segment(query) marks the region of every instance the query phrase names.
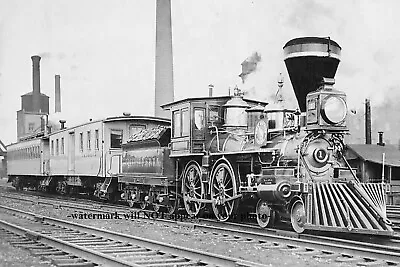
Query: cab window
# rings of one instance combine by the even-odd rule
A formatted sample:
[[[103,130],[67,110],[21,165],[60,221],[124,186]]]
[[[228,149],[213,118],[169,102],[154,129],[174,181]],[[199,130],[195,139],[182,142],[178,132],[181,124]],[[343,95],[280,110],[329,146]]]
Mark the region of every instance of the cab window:
[[[173,137],[177,137],[188,136],[190,132],[190,117],[189,110],[186,108],[178,110],[177,110],[173,112]]]
[[[189,122],[190,120],[189,113],[188,109],[183,109],[182,112],[182,136],[188,136],[190,131],[190,127]]]
[[[178,137],[180,136],[181,128],[180,110],[178,110],[173,112],[173,137]]]
[[[194,126],[196,130],[203,130],[205,126],[205,110],[202,108],[195,108],[194,111]]]
[[[213,122],[216,123],[221,122],[221,120],[219,112],[219,107],[217,106],[210,106],[209,109],[209,122]]]

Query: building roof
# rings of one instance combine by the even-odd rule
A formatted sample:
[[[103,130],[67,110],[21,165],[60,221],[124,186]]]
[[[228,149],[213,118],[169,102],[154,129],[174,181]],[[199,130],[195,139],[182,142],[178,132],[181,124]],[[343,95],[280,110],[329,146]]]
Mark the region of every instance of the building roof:
[[[0,156],[5,156],[7,152],[6,146],[4,144],[0,139]]]
[[[122,116],[109,117],[104,120],[106,122],[110,122],[128,120],[136,120],[149,121],[157,123],[164,123],[168,124],[170,123],[170,119],[162,118],[161,117],[145,116],[126,115]]]
[[[385,160],[384,164],[389,166],[400,167],[400,151],[394,147],[390,146],[383,146],[368,144],[349,144],[348,149],[355,154],[356,157],[360,157],[362,160],[380,164],[382,164],[383,160],[383,153],[385,153]]]
[[[229,100],[234,96],[232,95],[228,96],[221,96],[203,97],[187,98],[178,100],[170,103],[167,103],[160,106],[164,109],[171,109],[171,106],[187,102],[191,102],[212,100],[216,100],[227,101]],[[264,105],[268,105],[268,102],[262,101],[252,100],[254,99],[243,98],[244,101],[255,105],[260,104],[266,106]]]

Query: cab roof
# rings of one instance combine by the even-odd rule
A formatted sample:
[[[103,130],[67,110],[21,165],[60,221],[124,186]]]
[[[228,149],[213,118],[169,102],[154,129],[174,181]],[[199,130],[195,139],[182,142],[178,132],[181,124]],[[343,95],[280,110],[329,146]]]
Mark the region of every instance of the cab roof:
[[[170,110],[172,108],[171,107],[184,103],[192,102],[205,101],[211,101],[209,102],[216,101],[226,101],[230,100],[233,96],[217,96],[213,97],[203,97],[187,98],[161,105],[162,108],[166,110]],[[244,101],[255,105],[259,104],[262,105],[268,105],[268,102],[258,100],[254,100],[245,98],[243,98]]]

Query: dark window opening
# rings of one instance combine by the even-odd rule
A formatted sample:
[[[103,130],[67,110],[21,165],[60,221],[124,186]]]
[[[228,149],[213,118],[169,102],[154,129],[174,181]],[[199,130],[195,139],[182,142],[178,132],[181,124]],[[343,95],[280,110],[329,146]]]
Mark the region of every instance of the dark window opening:
[[[80,133],[80,151],[83,152],[83,133]]]
[[[110,137],[111,141],[111,145],[110,148],[115,149],[121,148],[122,147],[122,143],[123,131],[121,130],[112,130],[111,133]]]
[[[99,150],[99,130],[95,130],[95,149],[98,150]]]
[[[215,106],[210,106],[209,109],[209,122],[213,122],[216,123],[221,122],[221,118],[219,112],[219,107]]]

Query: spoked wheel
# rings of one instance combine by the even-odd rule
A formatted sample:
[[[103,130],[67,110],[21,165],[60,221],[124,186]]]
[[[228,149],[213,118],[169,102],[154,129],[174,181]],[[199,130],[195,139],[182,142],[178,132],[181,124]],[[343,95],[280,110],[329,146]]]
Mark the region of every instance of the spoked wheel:
[[[201,180],[201,170],[199,164],[194,161],[190,161],[186,166],[182,180],[182,190],[184,205],[187,212],[189,216],[196,216],[200,211],[202,207],[201,202],[197,201],[198,200],[203,199],[204,195],[204,186]]]
[[[271,209],[268,205],[266,201],[260,199],[257,204],[256,207],[256,211],[257,221],[260,227],[264,228],[268,227],[272,227],[274,223],[275,219],[275,211]]]
[[[62,195],[67,195],[69,192],[69,187],[66,181],[61,181],[63,182],[59,182],[58,187],[58,192]]]
[[[291,223],[293,228],[297,233],[301,233],[305,231],[304,226],[306,222],[306,216],[303,202],[301,200],[297,200],[293,205],[291,211]]]
[[[237,195],[237,188],[235,175],[231,167],[227,163],[223,162],[224,163],[220,163],[214,171],[211,178],[211,199],[213,200],[212,205],[213,211],[216,217],[220,221],[226,221],[230,218],[231,214],[235,211],[238,205],[239,201],[236,197]]]

